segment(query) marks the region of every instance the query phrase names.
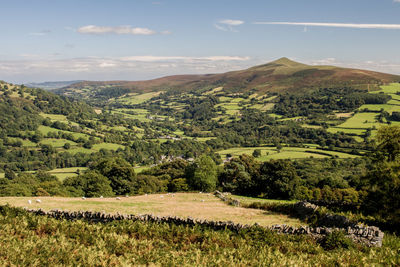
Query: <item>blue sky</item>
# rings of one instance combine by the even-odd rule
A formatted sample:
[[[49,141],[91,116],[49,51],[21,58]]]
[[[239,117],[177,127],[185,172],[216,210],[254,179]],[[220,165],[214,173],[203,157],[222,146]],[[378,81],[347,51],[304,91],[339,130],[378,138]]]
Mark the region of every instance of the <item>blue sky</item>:
[[[267,62],[284,56],[307,64],[329,64],[348,67],[364,68],[385,72],[400,74],[400,0],[246,0],[105,0],[0,0],[0,79],[12,82],[47,81],[82,79],[95,80],[140,80],[174,74],[195,73],[213,73],[240,69]]]

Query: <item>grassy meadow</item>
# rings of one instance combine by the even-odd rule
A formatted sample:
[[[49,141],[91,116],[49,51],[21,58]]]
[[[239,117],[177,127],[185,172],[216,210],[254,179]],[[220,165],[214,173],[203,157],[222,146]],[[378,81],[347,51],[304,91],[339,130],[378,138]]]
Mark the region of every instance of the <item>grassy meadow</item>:
[[[303,224],[297,219],[288,217],[287,215],[273,213],[255,209],[251,209],[229,206],[211,194],[202,193],[178,193],[174,194],[154,194],[130,197],[122,197],[119,201],[115,198],[89,198],[84,200],[80,198],[40,197],[41,203],[34,202],[39,197],[0,197],[0,205],[9,204],[13,206],[19,207],[40,208],[45,210],[58,209],[74,211],[76,210],[103,211],[107,213],[140,214],[153,214],[163,216],[193,217],[195,218],[220,221],[232,221],[236,223],[249,224],[257,223],[264,226],[278,224],[284,224],[296,226]],[[28,199],[32,200],[32,204],[28,204]]]

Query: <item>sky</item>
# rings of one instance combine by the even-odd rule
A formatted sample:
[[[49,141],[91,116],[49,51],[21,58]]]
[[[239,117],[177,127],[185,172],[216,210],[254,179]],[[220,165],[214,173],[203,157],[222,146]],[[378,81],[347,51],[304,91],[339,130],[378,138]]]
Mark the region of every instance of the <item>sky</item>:
[[[176,74],[217,73],[241,69],[268,62],[284,57],[307,64],[333,65],[366,69],[396,74],[400,74],[400,0],[114,0],[0,0],[0,80],[16,83],[75,80],[141,80]]]

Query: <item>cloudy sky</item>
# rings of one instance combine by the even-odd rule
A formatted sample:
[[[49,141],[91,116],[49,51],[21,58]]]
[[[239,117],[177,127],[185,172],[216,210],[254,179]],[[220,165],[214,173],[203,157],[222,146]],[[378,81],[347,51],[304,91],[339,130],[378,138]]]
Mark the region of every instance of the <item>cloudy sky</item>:
[[[0,79],[18,83],[82,79],[89,80],[140,80],[175,74],[202,73],[214,73],[240,69],[267,62],[284,56],[307,64],[329,64],[348,67],[355,67],[400,74],[400,0],[209,0],[26,0],[0,0]]]

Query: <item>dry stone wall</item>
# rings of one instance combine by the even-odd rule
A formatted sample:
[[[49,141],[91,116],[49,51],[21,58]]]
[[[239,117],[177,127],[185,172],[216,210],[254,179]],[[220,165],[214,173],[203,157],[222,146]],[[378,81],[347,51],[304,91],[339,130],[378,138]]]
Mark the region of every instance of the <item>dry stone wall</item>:
[[[158,223],[169,223],[177,225],[196,226],[196,225],[210,228],[214,230],[221,230],[228,229],[237,232],[244,229],[261,228],[284,234],[306,234],[316,239],[323,239],[327,234],[331,233],[335,230],[340,230],[345,232],[347,236],[356,242],[369,246],[382,246],[383,233],[379,229],[375,227],[357,226],[345,228],[311,227],[306,226],[296,227],[284,225],[276,225],[268,227],[264,227],[257,224],[252,225],[235,223],[230,221],[216,221],[197,219],[189,217],[187,218],[183,218],[172,216],[157,216],[149,214],[143,215],[138,215],[112,214],[108,214],[100,212],[80,211],[71,211],[73,212],[58,210],[45,211],[43,210],[27,209],[28,212],[38,215],[46,216],[60,220],[64,219],[69,220],[85,220],[90,222],[105,223],[115,221],[127,220]]]
[[[287,234],[307,234],[316,238],[320,238],[325,235],[332,233],[334,230],[338,230],[342,231],[355,242],[364,244],[368,246],[376,246],[381,247],[384,235],[384,234],[378,227],[361,225],[356,222],[352,221],[345,216],[327,213],[319,217],[318,224],[322,227],[313,227],[303,226],[298,228],[285,225],[275,225],[269,228],[274,231]],[[305,220],[318,212],[319,206],[310,203],[305,201],[300,201],[293,205],[293,210],[296,217],[302,220]],[[223,201],[231,205],[237,206],[241,206],[241,203],[237,200],[233,199],[226,193],[222,193],[215,190],[214,195]]]

